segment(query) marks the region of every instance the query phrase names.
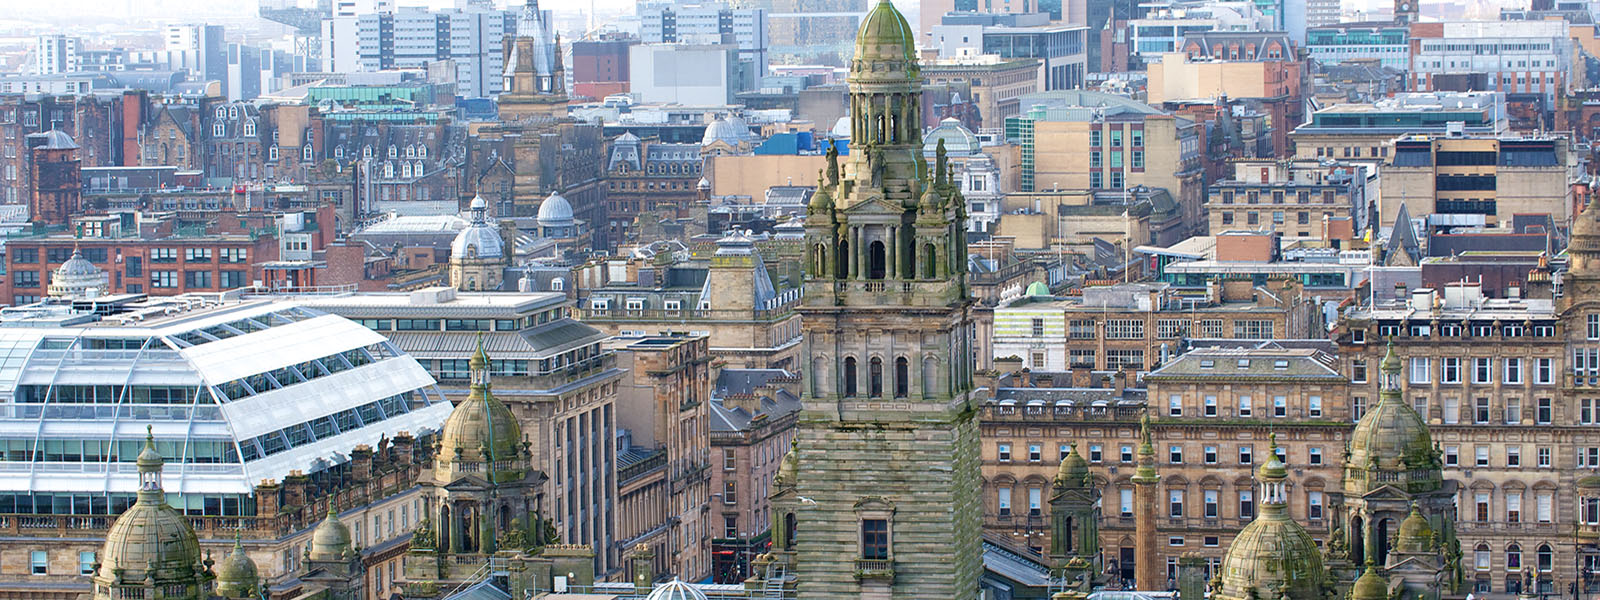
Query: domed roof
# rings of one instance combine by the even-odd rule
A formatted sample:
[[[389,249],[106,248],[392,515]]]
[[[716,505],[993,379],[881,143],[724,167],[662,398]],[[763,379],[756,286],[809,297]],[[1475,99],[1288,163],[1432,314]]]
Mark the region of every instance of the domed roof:
[[[855,54],[856,60],[867,59],[909,61],[914,60],[915,34],[904,17],[889,0],[879,0],[862,23],[857,36]]]
[[[233,549],[221,562],[217,570],[217,592],[221,595],[231,597],[243,597],[252,594],[259,585],[259,572],[257,566],[244,551],[241,541],[237,536]]]
[[[521,452],[522,434],[517,418],[504,404],[493,396],[488,380],[490,363],[480,337],[478,349],[470,360],[472,382],[470,395],[454,408],[442,427],[440,434],[440,450],[436,468],[443,470],[454,468],[457,461],[482,462],[510,461],[518,458]],[[486,448],[491,456],[483,456]],[[446,481],[452,477],[440,477]]]
[[[70,135],[58,129],[53,129],[43,133],[44,143],[36,148],[48,150],[70,150],[79,148]]]
[[[84,258],[79,250],[75,248],[71,257],[54,271],[47,290],[51,296],[60,297],[82,298],[99,296],[107,291],[109,281],[108,274]]]
[[[1281,584],[1288,598],[1321,598],[1322,582],[1326,576],[1321,557],[1321,552],[1305,529],[1280,511],[1274,516],[1264,510],[1261,515],[1243,528],[1232,542],[1222,561],[1223,591],[1227,597],[1249,597],[1249,590],[1277,590]]]
[[[1262,480],[1282,479],[1288,476],[1286,466],[1279,456],[1278,449],[1276,442],[1276,434],[1273,433],[1268,435],[1270,440],[1269,447],[1268,458],[1258,470],[1257,477]]]
[[[1072,443],[1067,454],[1060,463],[1055,482],[1057,486],[1070,487],[1085,487],[1091,483],[1088,463],[1076,450],[1076,443]]]
[[[1432,549],[1434,532],[1431,525],[1421,512],[1419,507],[1413,503],[1410,514],[1403,521],[1399,529],[1397,549],[1401,552],[1428,552]]]
[[[697,189],[702,190],[708,190],[712,188],[712,185],[706,177],[702,177],[697,183]]]
[[[479,195],[475,195],[469,206],[473,214],[470,224],[458,233],[451,245],[451,260],[470,259],[502,259],[505,255],[504,242],[496,228],[488,223],[487,212],[487,202]]]
[[[981,152],[981,144],[975,134],[965,127],[956,118],[946,118],[924,138],[923,154],[928,157],[935,156],[938,143],[942,140],[945,144],[947,156],[960,157],[970,156]]]
[[[190,581],[202,575],[201,552],[197,537],[187,518],[168,504],[160,482],[160,475],[164,465],[161,455],[155,450],[153,436],[147,427],[146,445],[136,460],[140,478],[140,485],[135,504],[119,516],[107,532],[96,577],[103,581],[117,581],[119,572],[123,581],[141,581],[152,579],[157,583]]]
[[[574,216],[571,204],[562,196],[558,193],[552,192],[540,205],[537,217],[539,225],[547,227],[564,226],[573,224]]]
[[[1052,295],[1048,285],[1043,282],[1038,281],[1028,284],[1024,295],[1031,297],[1047,297]]]
[[[647,596],[645,600],[706,600],[707,596],[697,588],[674,577],[672,581],[659,585]]]
[[[707,146],[717,141],[721,141],[735,146],[741,143],[751,141],[755,136],[751,133],[748,123],[738,115],[718,116],[707,126],[701,141],[701,146]]]
[[[1388,584],[1386,580],[1379,572],[1379,568],[1369,562],[1361,576],[1355,582],[1350,593],[1350,600],[1386,600],[1388,596]]]
[[[349,528],[339,519],[336,511],[330,501],[328,513],[324,520],[320,522],[313,532],[309,560],[326,561],[335,561],[343,559],[346,554],[352,550],[352,540]]]
[[[1399,388],[1400,362],[1391,343],[1383,365],[1384,384],[1378,404],[1363,416],[1350,436],[1345,482],[1346,494],[1362,495],[1382,485],[1394,484],[1410,492],[1430,491],[1441,486],[1442,477],[1427,425],[1414,408],[1402,400]],[[1374,477],[1378,472],[1395,474],[1399,477]]]

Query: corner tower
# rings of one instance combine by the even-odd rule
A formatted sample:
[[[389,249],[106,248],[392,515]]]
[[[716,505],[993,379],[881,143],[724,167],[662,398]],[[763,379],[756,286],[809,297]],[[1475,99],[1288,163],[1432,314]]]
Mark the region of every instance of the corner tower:
[[[807,212],[806,278],[800,310],[809,365],[804,374],[794,492],[800,499],[793,540],[800,598],[976,598],[981,570],[978,437],[971,400],[974,334],[965,279],[966,251],[960,193],[950,183],[942,155],[933,173],[921,157],[920,70],[914,57],[914,35],[902,15],[886,0],[879,0],[862,23],[850,68],[849,88],[852,148],[843,166],[836,150],[830,149],[820,188]]]

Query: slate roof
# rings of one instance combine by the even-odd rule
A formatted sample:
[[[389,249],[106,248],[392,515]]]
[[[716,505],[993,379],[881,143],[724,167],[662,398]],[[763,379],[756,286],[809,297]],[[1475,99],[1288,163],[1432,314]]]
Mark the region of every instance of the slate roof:
[[[1332,355],[1313,349],[1240,348],[1212,349],[1196,349],[1171,360],[1146,376],[1146,381],[1166,379],[1192,379],[1265,380],[1300,379],[1344,381],[1345,377],[1338,372]]]

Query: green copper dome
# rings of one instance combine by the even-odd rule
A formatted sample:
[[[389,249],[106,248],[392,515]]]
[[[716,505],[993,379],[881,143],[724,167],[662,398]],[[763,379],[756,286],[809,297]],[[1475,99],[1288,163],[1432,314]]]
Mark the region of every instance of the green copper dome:
[[[330,502],[329,511],[313,532],[309,556],[310,560],[325,561],[334,561],[341,560],[352,548],[352,538],[349,530],[338,517],[336,511]]]
[[[196,583],[205,577],[200,547],[197,538],[187,518],[167,503],[160,479],[164,463],[160,454],[155,450],[153,435],[147,431],[147,443],[136,461],[140,477],[140,485],[135,504],[117,518],[106,535],[96,579],[107,582],[121,581],[132,582],[155,581],[158,585]]]
[[[1363,573],[1356,581],[1350,591],[1350,600],[1388,600],[1388,584],[1386,578],[1378,572],[1380,570],[1369,561]]]
[[[1087,487],[1091,481],[1088,463],[1081,455],[1076,452],[1076,443],[1069,445],[1069,451],[1060,464],[1055,482],[1058,487]]]
[[[1036,281],[1029,284],[1024,295],[1031,297],[1047,297],[1052,295],[1048,286],[1044,282]]]
[[[437,459],[437,468],[447,470],[452,469],[457,461],[478,462],[501,462],[517,460],[521,455],[522,432],[515,415],[491,393],[489,379],[489,359],[479,339],[479,348],[470,361],[472,382],[469,396],[454,408],[441,429],[440,438],[440,453]],[[447,476],[440,479],[449,480],[454,478]]]
[[[1345,465],[1344,489],[1347,494],[1359,496],[1384,485],[1394,485],[1413,493],[1435,490],[1442,486],[1442,477],[1428,427],[1420,414],[1402,399],[1399,388],[1400,364],[1391,345],[1384,361],[1383,387],[1378,404],[1362,417],[1352,432],[1349,442],[1349,456]]]
[[[1413,552],[1417,553],[1430,552],[1432,548],[1434,532],[1428,521],[1423,515],[1418,506],[1413,504],[1410,514],[1402,523],[1399,530],[1397,550],[1401,552]]]
[[[241,540],[237,536],[232,550],[219,565],[217,571],[217,593],[225,597],[242,598],[252,596],[259,586],[259,572],[257,566],[244,551]]]
[[[1229,547],[1222,561],[1222,587],[1220,600],[1267,598],[1316,599],[1322,597],[1324,580],[1328,576],[1323,567],[1321,550],[1303,527],[1288,517],[1287,469],[1277,456],[1275,435],[1273,435],[1268,463],[1258,471],[1261,510],[1255,519],[1241,530]]]
[[[889,0],[879,0],[862,23],[857,35],[855,56],[856,60],[900,60],[909,61],[914,59],[915,45],[915,34],[904,17]]]

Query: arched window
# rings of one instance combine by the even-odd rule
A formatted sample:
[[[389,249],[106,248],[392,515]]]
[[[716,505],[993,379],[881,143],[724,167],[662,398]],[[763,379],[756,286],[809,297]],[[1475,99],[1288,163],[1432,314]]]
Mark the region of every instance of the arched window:
[[[1514,543],[1507,547],[1506,560],[1506,566],[1507,570],[1517,570],[1521,568],[1522,553],[1518,544]]]
[[[564,291],[564,279],[558,277],[552,279],[550,283],[550,289],[553,291]]]
[[[895,390],[894,397],[899,398],[904,398],[908,396],[909,390],[908,360],[904,357],[897,357],[895,363]]]
[[[844,361],[844,375],[845,397],[853,397],[857,395],[857,366],[855,357],[847,357]]]
[[[841,279],[848,278],[849,274],[849,245],[847,241],[841,239],[838,243],[838,249],[835,256],[837,260],[837,268],[832,275],[836,279]]]
[[[1541,544],[1537,550],[1537,570],[1542,573],[1552,572],[1554,560],[1553,551],[1548,544]]]
[[[929,356],[924,358],[922,366],[922,384],[921,388],[923,397],[930,397],[937,388],[936,381],[937,381],[938,363],[933,357]]]
[[[883,394],[883,364],[881,358],[875,357],[870,359],[869,368],[869,396],[875,398],[880,398]]]
[[[926,243],[924,247],[922,261],[922,279],[934,279],[936,276],[936,251],[933,243]]]
[[[1481,543],[1475,547],[1474,554],[1474,567],[1478,570],[1486,570],[1490,568],[1490,550],[1487,544]]]
[[[884,279],[886,276],[886,247],[882,241],[872,241],[869,247],[869,279]]]
[[[826,252],[826,245],[819,243],[814,245],[814,255],[813,259],[814,263],[812,276],[817,277],[826,276],[827,257]]]

